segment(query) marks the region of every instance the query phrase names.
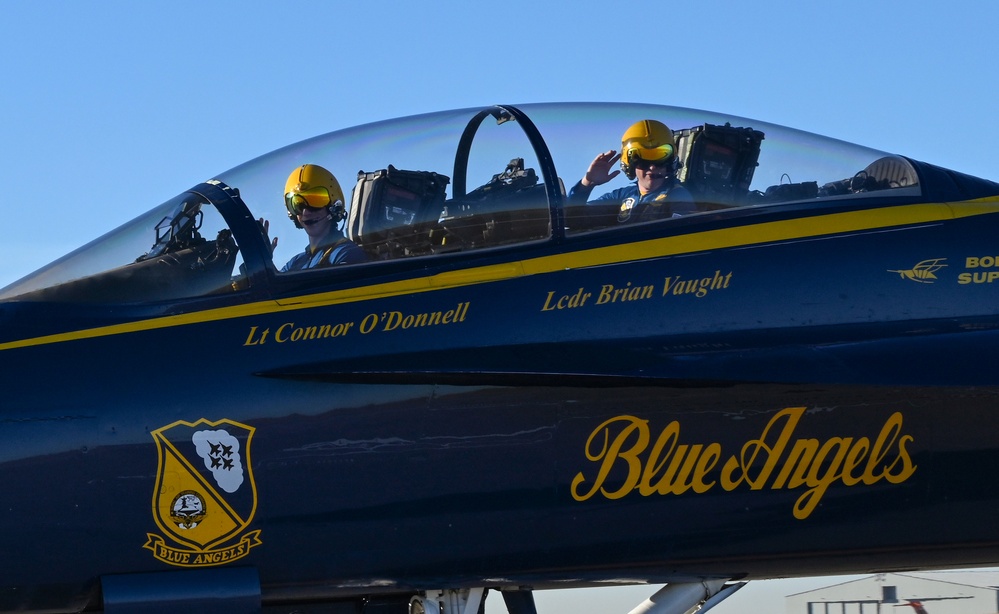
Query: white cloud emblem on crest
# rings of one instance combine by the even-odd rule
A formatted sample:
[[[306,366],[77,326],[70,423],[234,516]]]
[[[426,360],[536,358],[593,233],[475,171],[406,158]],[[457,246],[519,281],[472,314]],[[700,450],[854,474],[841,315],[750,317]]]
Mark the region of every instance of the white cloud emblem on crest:
[[[241,462],[239,441],[224,430],[218,430],[210,431],[196,431],[192,437],[198,455],[203,459],[206,469],[211,471],[218,486],[228,493],[233,493],[239,488],[243,481],[243,470]]]

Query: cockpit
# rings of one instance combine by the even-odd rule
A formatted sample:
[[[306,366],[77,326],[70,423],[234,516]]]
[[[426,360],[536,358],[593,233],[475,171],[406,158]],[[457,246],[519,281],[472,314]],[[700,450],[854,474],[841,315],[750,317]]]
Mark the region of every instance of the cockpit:
[[[63,302],[86,304],[165,304],[179,301],[213,299],[237,301],[278,295],[295,282],[309,285],[434,269],[456,270],[471,257],[499,262],[543,255],[545,250],[572,250],[575,244],[624,243],[638,238],[697,232],[714,224],[797,210],[853,209],[897,204],[966,200],[999,192],[997,184],[883,152],[758,121],[675,107],[628,104],[552,104],[458,110],[415,116],[344,129],[288,146],[218,175],[1,290],[0,301]],[[640,118],[654,118],[672,129],[677,155],[676,179],[695,198],[693,213],[642,224],[622,224],[616,208],[567,202],[567,189],[582,176],[595,153],[619,148],[622,129]],[[366,263],[289,273],[278,271],[308,243],[302,231],[286,220],[281,191],[289,171],[302,164],[318,164],[330,170],[344,188],[347,210],[339,231],[368,254]],[[609,190],[629,183],[623,175],[596,189]]]

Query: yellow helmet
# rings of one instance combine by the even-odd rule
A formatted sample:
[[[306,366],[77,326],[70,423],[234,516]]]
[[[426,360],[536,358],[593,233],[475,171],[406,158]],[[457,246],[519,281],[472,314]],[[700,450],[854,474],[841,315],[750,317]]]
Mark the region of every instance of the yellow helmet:
[[[305,164],[291,172],[287,180],[284,192],[284,199],[289,218],[301,229],[297,216],[306,207],[320,209],[329,207],[336,223],[344,219],[345,215],[344,195],[338,182],[332,173],[321,166],[310,164]]]
[[[639,160],[661,164],[675,165],[675,142],[672,131],[664,124],[655,120],[642,120],[629,127],[622,136],[621,157],[620,162],[621,168],[629,179],[635,179],[635,163]]]

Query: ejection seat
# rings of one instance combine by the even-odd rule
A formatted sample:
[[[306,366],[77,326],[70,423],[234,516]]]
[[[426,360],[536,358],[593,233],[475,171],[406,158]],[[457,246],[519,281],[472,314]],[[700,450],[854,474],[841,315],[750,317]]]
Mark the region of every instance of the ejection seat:
[[[372,258],[380,260],[432,253],[432,234],[438,223],[444,207],[445,193],[450,178],[433,172],[400,170],[389,164],[387,169],[370,172],[360,171],[353,192],[347,227],[347,236],[368,252]]]

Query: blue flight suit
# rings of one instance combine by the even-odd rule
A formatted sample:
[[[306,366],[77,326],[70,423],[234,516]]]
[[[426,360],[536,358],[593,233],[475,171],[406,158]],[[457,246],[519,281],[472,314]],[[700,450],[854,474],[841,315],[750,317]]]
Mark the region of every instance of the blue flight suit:
[[[613,190],[593,200],[587,200],[595,186],[586,187],[579,181],[571,189],[568,196],[568,202],[577,204],[585,202],[596,204],[621,203],[617,221],[621,223],[634,222],[641,222],[680,216],[697,212],[692,195],[676,178],[671,177],[657,190],[641,196],[637,183]]]
[[[281,272],[304,270],[342,264],[353,264],[365,262],[369,259],[364,250],[344,236],[341,231],[333,227],[316,250],[306,247],[305,251],[295,256],[282,268]]]

